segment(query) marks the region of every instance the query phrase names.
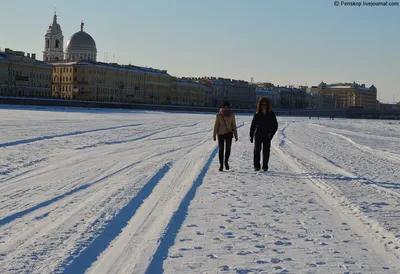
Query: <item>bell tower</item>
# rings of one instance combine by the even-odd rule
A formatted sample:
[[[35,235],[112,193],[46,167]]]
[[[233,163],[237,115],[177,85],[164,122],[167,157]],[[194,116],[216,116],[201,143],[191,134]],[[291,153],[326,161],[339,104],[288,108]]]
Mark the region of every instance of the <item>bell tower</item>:
[[[64,53],[63,48],[63,36],[62,31],[60,26],[57,22],[57,15],[55,11],[53,18],[53,20],[52,24],[50,24],[46,34],[45,35],[45,48],[43,52],[43,61],[46,62],[54,62],[58,61],[63,60]]]

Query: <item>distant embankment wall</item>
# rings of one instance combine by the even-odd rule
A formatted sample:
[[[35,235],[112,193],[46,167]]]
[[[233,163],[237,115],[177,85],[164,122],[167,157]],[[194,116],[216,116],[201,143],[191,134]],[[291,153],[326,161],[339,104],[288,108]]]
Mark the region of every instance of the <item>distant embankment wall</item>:
[[[187,111],[200,112],[217,113],[219,109],[211,107],[186,106],[166,105],[140,104],[119,103],[109,102],[88,101],[68,100],[55,99],[37,98],[5,97],[0,97],[0,104],[15,105],[29,105],[44,106],[73,107],[96,108],[125,109],[148,110],[171,111],[189,112]],[[278,116],[286,116],[325,117],[334,116],[338,118],[342,118],[346,117],[351,118],[377,118],[400,119],[400,110],[383,111],[377,110],[355,109],[308,110],[302,110],[292,109],[290,110],[276,109],[275,112]],[[237,113],[254,113],[255,109],[249,110],[233,109]]]
[[[152,110],[171,111],[181,111],[206,112],[215,113],[219,111],[219,108],[207,107],[186,106],[170,105],[139,104],[138,104],[107,102],[89,101],[67,100],[57,99],[35,98],[5,97],[0,97],[0,104],[17,105],[25,105],[48,106],[71,107],[99,108],[122,109]],[[338,117],[344,117],[344,113],[343,110],[335,110],[331,111],[327,110],[277,110],[275,110],[276,115],[299,116],[318,116],[322,117],[327,116],[334,115]],[[254,113],[256,109],[250,110],[234,109],[235,113]]]

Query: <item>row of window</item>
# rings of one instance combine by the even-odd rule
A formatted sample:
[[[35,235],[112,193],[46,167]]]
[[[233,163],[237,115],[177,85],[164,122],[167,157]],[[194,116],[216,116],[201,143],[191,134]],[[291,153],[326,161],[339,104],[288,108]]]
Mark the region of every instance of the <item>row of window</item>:
[[[41,87],[49,88],[49,84],[48,83],[44,84],[43,85],[40,81],[38,84],[35,82],[23,82],[23,84],[21,84],[21,82],[12,81],[10,84],[7,80],[4,83],[5,85],[13,87],[19,86],[23,86],[28,88],[33,87],[38,87],[43,88]]]
[[[62,77],[61,79],[62,81],[60,82],[69,82],[67,81],[71,82],[72,81],[72,77]],[[53,80],[56,84],[58,82],[58,78],[56,75]],[[76,81],[76,77],[74,77],[74,81]]]
[[[96,61],[96,54],[82,53],[66,53],[65,55],[65,59],[76,60],[84,59],[85,60],[92,60]]]
[[[50,93],[50,91],[45,90],[41,90],[29,88],[14,88],[0,87],[0,95],[7,95],[14,94],[22,96],[33,96],[34,94],[49,95]]]
[[[37,72],[32,71],[20,70],[12,69],[11,72],[12,77],[21,76],[25,76],[31,78],[29,79],[41,80],[50,81],[51,77],[51,73],[47,73]],[[3,75],[8,76],[8,71],[7,67],[0,67],[0,75]]]
[[[56,73],[62,73],[60,72],[65,73],[72,73],[72,67],[70,68],[66,68],[54,67],[53,70]],[[74,68],[74,72],[77,72],[77,68]]]
[[[103,76],[110,75],[108,76],[114,75],[117,77],[129,78],[141,81],[152,81],[162,83],[170,83],[171,79],[168,77],[161,77],[158,75],[154,75],[150,74],[144,75],[136,73],[134,73],[126,71],[122,71],[102,70],[98,69],[92,70],[93,69],[88,69],[88,73],[90,74],[105,75]],[[72,72],[72,68],[54,68],[55,73],[56,72]],[[86,73],[86,69],[84,68],[79,68],[79,72],[80,71],[84,74]],[[78,68],[74,67],[74,72],[78,72]]]
[[[66,91],[72,91],[72,86],[62,86],[61,89],[61,91],[65,92]],[[53,91],[56,92],[57,90],[57,89],[54,85],[53,87]]]
[[[86,91],[90,93],[108,94],[112,93],[116,93],[120,94],[122,90],[118,89],[114,89],[102,87],[92,87],[86,90]],[[145,96],[145,94],[153,94],[152,91],[135,89],[133,92],[135,96]],[[191,100],[200,100],[205,96],[201,96],[204,94],[196,94],[193,96],[183,96],[186,98],[191,98]],[[60,91],[72,91],[72,86],[62,86]],[[169,91],[166,91],[162,92],[154,93],[158,96],[161,94],[168,96]],[[177,95],[180,94],[172,91],[171,93],[175,98],[182,97],[182,96]],[[85,92],[85,88],[81,88],[79,92]],[[57,86],[53,86],[53,91],[57,90]],[[125,91],[124,94],[129,93],[129,92]]]
[[[82,94],[92,94],[93,96],[104,95],[122,95],[126,96],[126,93],[122,93],[120,92],[122,91],[114,89],[99,88],[95,89],[91,89],[86,91],[86,93],[84,89],[81,89],[79,93]],[[164,94],[152,93],[141,91],[135,91],[132,95],[135,97],[142,98],[147,97],[152,98],[156,98],[160,99],[160,97],[165,99],[169,96],[168,94]],[[184,97],[174,94],[173,93],[171,97],[175,100],[179,100],[184,102],[189,101],[187,102],[197,101],[201,101],[205,98],[204,97],[198,96],[184,96]],[[63,86],[61,91],[71,91],[71,86],[67,87],[68,86]]]

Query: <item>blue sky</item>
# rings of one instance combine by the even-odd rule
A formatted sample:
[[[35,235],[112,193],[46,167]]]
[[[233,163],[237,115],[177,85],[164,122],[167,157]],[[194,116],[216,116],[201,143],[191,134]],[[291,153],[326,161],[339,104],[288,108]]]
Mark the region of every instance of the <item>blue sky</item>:
[[[381,101],[392,102],[395,94],[396,101],[400,101],[400,7],[364,7],[334,6],[334,1],[328,0],[171,0],[117,0],[113,1],[41,0],[3,0],[1,6],[0,23],[2,27],[0,34],[0,46],[36,53],[41,59],[44,46],[44,37],[56,6],[58,19],[64,34],[64,46],[71,35],[79,30],[81,20],[85,21],[85,29],[96,41],[98,52],[98,60],[103,61],[107,51],[109,62],[129,63],[163,69],[176,76],[217,76],[247,80],[266,81],[282,85],[317,85],[321,82],[357,82],[376,86]]]

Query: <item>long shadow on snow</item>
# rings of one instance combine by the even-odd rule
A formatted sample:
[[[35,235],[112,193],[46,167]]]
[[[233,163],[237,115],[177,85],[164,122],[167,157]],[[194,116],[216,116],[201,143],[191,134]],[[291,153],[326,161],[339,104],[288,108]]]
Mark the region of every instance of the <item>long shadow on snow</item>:
[[[24,216],[36,210],[47,206],[66,197],[75,193],[86,189],[102,181],[136,165],[139,162],[135,162],[118,170],[99,179],[91,183],[85,184],[72,190],[51,199],[43,202],[35,206],[19,212],[13,214],[2,219],[0,219],[0,227],[15,220]]]
[[[121,232],[142,204],[148,197],[159,182],[170,169],[171,163],[167,163],[143,186],[137,195],[131,199],[129,203],[119,211],[119,212],[107,225],[104,229],[88,246],[82,245],[69,257],[66,260],[60,267],[66,269],[62,273],[84,273],[97,259],[97,258],[110,244]],[[71,265],[66,265],[71,262],[72,261]]]
[[[203,182],[203,180],[207,172],[210,167],[212,162],[218,151],[218,147],[216,147],[209,158],[206,164],[203,168],[196,180],[180,204],[178,209],[173,215],[167,227],[165,234],[159,240],[160,244],[151,261],[145,273],[148,274],[163,273],[163,262],[167,257],[169,248],[174,245],[177,234],[187,216],[188,212],[188,208],[191,202],[195,196],[197,189]]]
[[[48,140],[56,138],[73,136],[88,133],[110,130],[119,129],[129,127],[139,126],[142,124],[131,124],[129,125],[119,126],[89,130],[85,131],[79,131],[67,133],[56,135],[50,135],[39,137],[27,139],[4,143],[0,144],[0,147],[7,147],[31,143],[44,140]]]

